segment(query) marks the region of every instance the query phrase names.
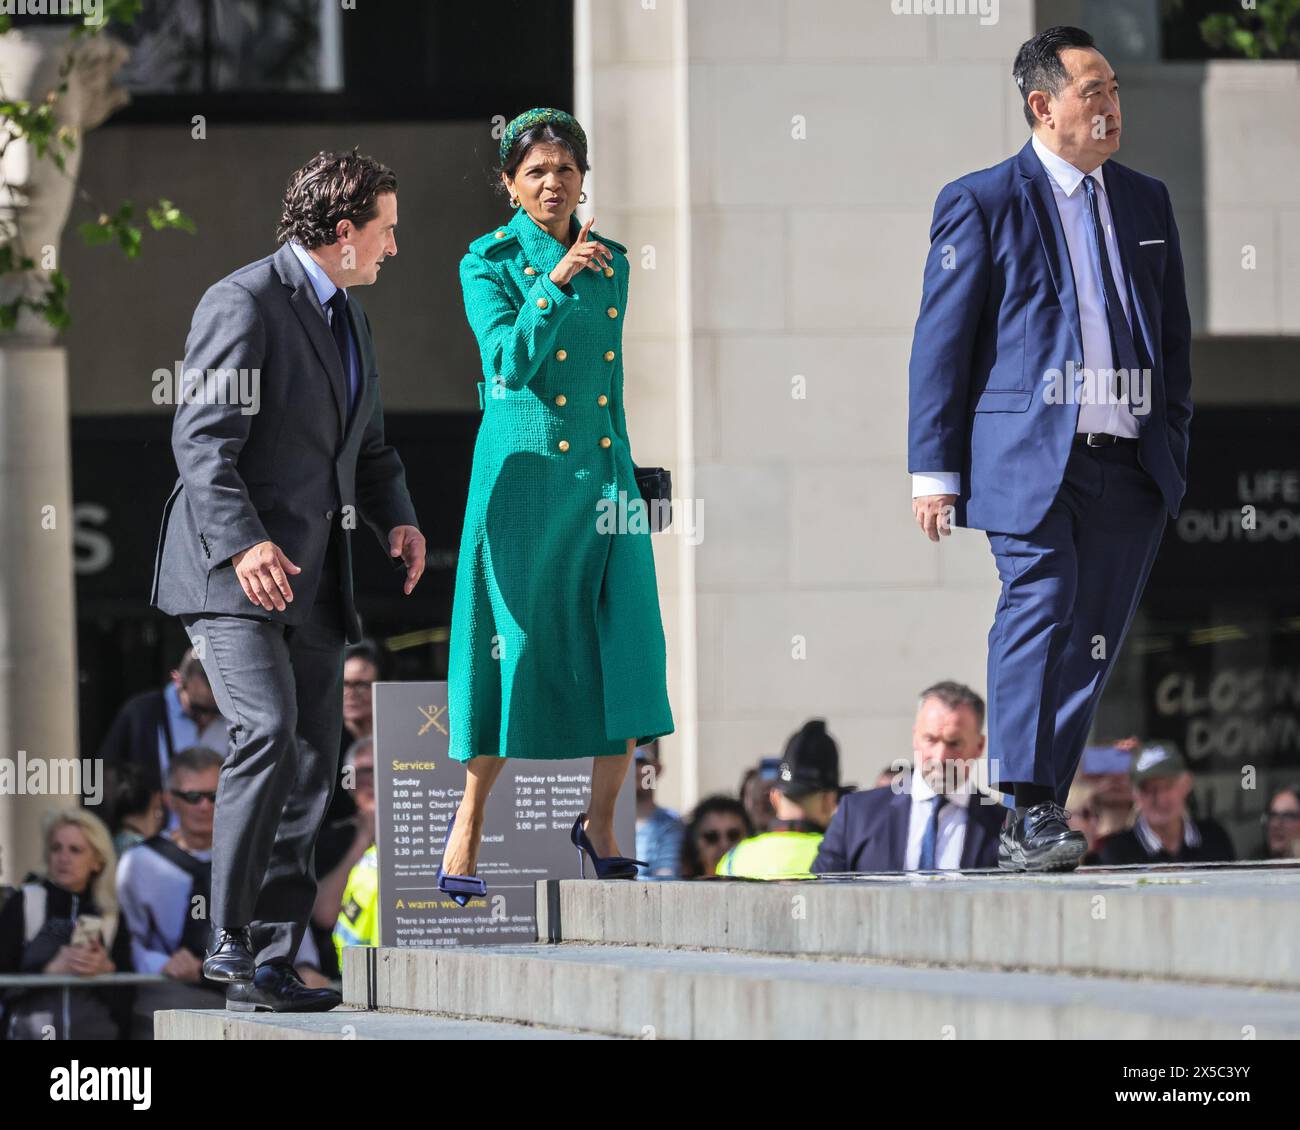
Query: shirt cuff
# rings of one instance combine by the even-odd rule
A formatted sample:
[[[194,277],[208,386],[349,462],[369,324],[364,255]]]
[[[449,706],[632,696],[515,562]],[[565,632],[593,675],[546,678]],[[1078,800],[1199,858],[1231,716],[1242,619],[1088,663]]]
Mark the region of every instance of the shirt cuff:
[[[936,471],[936,472],[912,473],[912,498],[925,496],[946,494],[959,495],[961,486],[961,472],[951,472]]]

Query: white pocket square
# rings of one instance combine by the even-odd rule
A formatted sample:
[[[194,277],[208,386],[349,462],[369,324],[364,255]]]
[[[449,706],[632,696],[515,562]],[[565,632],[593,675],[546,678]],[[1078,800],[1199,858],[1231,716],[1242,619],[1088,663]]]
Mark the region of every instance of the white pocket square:
[[[1139,241],[1139,246],[1157,245],[1164,244],[1167,242],[1163,239],[1156,239],[1152,240]]]

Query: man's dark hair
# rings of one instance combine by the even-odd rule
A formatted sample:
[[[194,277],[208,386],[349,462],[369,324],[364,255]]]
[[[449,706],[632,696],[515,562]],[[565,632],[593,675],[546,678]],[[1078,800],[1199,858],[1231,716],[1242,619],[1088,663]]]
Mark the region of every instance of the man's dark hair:
[[[963,706],[969,707],[974,712],[977,722],[977,729],[982,732],[984,723],[985,709],[984,699],[968,686],[951,680],[937,683],[922,691],[919,697],[919,704],[931,699],[935,699],[948,709],[953,710]]]
[[[1013,65],[1013,78],[1022,94],[1024,118],[1032,129],[1038,120],[1027,101],[1029,93],[1040,90],[1057,97],[1070,75],[1060,59],[1060,52],[1069,48],[1094,48],[1096,42],[1086,30],[1066,25],[1058,25],[1044,31],[1022,44]]]
[[[336,243],[335,227],[341,221],[348,218],[359,228],[368,223],[378,214],[378,197],[385,193],[397,193],[397,179],[392,170],[375,160],[358,154],[355,148],[349,153],[320,152],[292,175],[285,190],[277,233],[277,242],[295,241],[308,249]]]

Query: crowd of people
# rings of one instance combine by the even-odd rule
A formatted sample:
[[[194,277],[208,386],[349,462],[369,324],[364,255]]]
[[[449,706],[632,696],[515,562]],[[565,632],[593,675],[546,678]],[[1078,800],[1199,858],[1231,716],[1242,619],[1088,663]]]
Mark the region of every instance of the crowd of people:
[[[0,973],[45,974],[40,980],[4,992],[3,1038],[151,1038],[155,1009],[224,1007],[223,991],[203,977],[213,822],[225,747],[225,720],[218,714],[201,664],[188,651],[163,687],[136,695],[123,706],[100,748],[111,801],[105,819],[83,806],[52,812],[45,822],[43,872],[29,874],[17,889],[0,889]],[[944,681],[920,693],[910,756],[883,767],[868,789],[841,783],[839,747],[822,719],[811,719],[790,737],[781,756],[764,758],[744,774],[736,793],[707,795],[685,817],[656,803],[665,770],[657,741],[636,749],[636,848],[641,880],[793,877],[997,867],[997,836],[1007,809],[972,770],[985,755],[984,702],[974,690]],[[1261,818],[1261,838],[1241,857],[1221,824],[1196,812],[1192,772],[1174,744],[1130,739],[1088,749],[1067,803],[1072,826],[1088,837],[1086,864],[1111,865],[1300,858],[1300,783],[1274,787]],[[366,641],[348,649],[344,669],[344,723],[338,784],[316,848],[316,905],[294,965],[307,986],[338,982],[344,946],[378,944],[372,684],[383,675],[383,652]],[[140,974],[79,987],[78,980],[110,973]]]
[[[2,1038],[152,1038],[154,1010],[176,1008],[223,1008],[225,989],[201,974],[207,940],[214,813],[227,749],[227,723],[218,712],[204,668],[192,651],[187,651],[164,686],[132,696],[119,711],[99,749],[108,801],[103,816],[83,806],[50,812],[44,824],[45,869],[26,876],[17,890],[0,889],[0,973],[45,974],[41,982],[4,992]],[[341,946],[350,941],[348,913],[366,868],[374,873],[375,846],[372,686],[383,674],[383,652],[370,642],[350,646],[344,660],[344,715],[339,778],[318,841],[315,861],[317,893],[311,921],[293,964],[307,986],[325,986],[340,980]],[[142,975],[83,988],[75,980],[109,973]]]
[[[870,788],[841,784],[838,746],[820,719],[812,719],[790,738],[781,757],[765,758],[745,773],[736,795],[716,794],[704,798],[685,817],[656,803],[655,792],[663,770],[654,746],[637,750],[637,857],[646,862],[641,879],[760,878],[998,867],[997,840],[1008,810],[975,767],[985,755],[985,703],[971,688],[947,680],[921,691],[913,732],[913,754],[882,767]],[[1197,811],[1192,770],[1175,743],[1127,738],[1087,749],[1066,802],[1070,826],[1088,838],[1084,865],[1117,866],[1300,858],[1300,782],[1274,786],[1260,816],[1261,838],[1240,852],[1221,823]]]

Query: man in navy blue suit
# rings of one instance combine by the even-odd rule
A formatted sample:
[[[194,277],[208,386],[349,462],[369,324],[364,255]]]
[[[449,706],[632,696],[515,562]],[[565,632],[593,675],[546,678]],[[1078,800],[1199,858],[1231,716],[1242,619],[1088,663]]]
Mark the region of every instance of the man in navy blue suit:
[[[1087,847],[1083,835],[1068,829],[1063,808],[1099,699],[1145,584],[1168,514],[1176,516],[1185,488],[1190,401],[1190,326],[1178,234],[1165,185],[1110,159],[1120,144],[1121,116],[1116,76],[1085,30],[1055,26],[1022,45],[1012,70],[1033,136],[1015,157],[944,186],[936,203],[910,368],[909,464],[917,522],[934,542],[955,524],[986,530],[1003,586],[988,644],[989,749],[996,782],[1015,802],[999,843],[998,865],[1009,870],[1069,870],[1077,866]]]
[[[930,687],[921,693],[913,729],[914,768],[906,777],[896,773],[892,784],[846,795],[840,801],[811,867],[814,874],[986,868],[996,865],[999,828],[1005,808],[994,799],[978,790],[970,768],[984,753],[984,702],[971,688],[947,680]]]

